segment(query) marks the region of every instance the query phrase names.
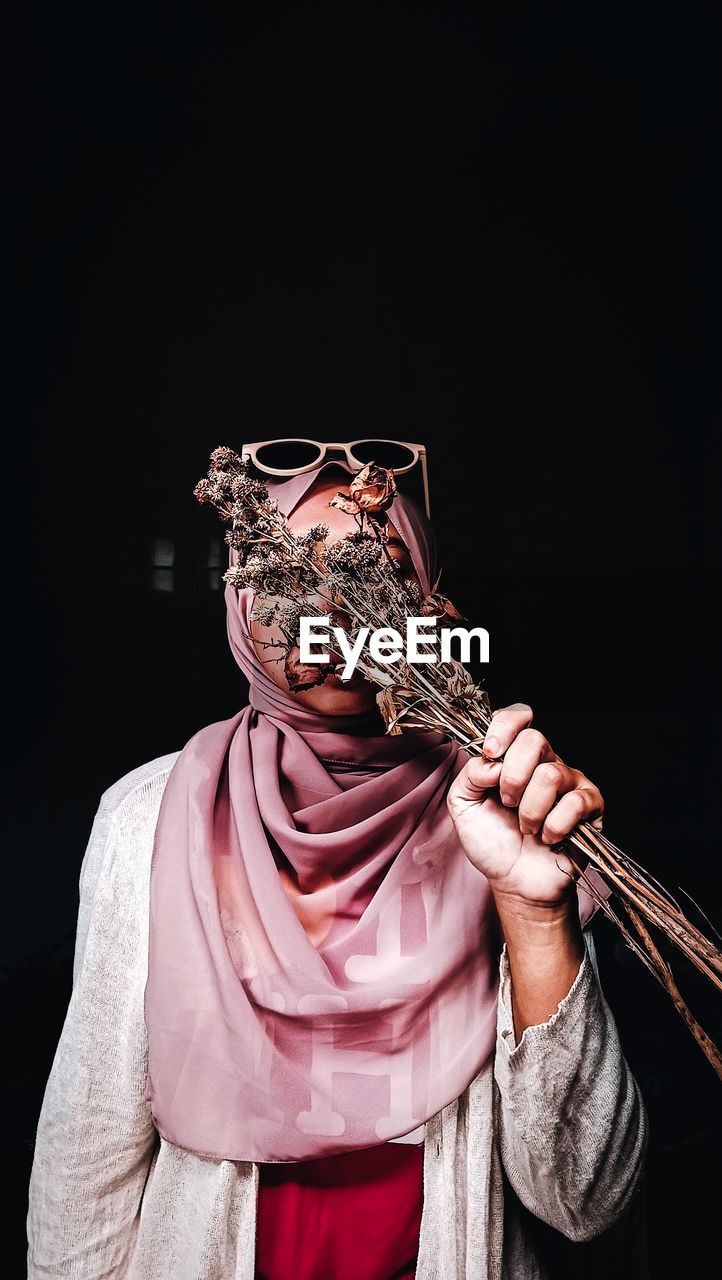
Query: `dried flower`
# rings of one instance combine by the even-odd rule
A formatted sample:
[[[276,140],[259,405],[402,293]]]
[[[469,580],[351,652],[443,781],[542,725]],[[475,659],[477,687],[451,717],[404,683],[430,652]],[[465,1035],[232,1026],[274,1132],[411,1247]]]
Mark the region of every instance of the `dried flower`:
[[[317,687],[323,683],[332,672],[332,664],[316,665],[301,663],[299,647],[294,645],[287,652],[284,665],[284,672],[290,691],[296,693]]]
[[[253,616],[266,626],[278,628],[287,682],[292,693],[320,686],[334,671],[340,656],[330,651],[328,663],[302,664],[297,640],[301,615],[319,612],[310,602],[320,594],[332,607],[330,625],[343,626],[353,641],[362,622],[404,631],[408,616],[463,618],[449,599],[434,589],[426,597],[413,582],[405,581],[382,546],[388,535],[388,510],[396,491],[393,472],[370,463],[331,504],[356,517],[356,532],[328,546],[328,527],[321,524],[295,536],[263,483],[250,475],[247,464],[228,448],[214,449],[208,474],[193,490],[199,503],[215,505],[222,519],[232,525],[225,537],[238,559],[223,576],[230,587],[255,591]],[[722,991],[722,957],[716,945],[690,922],[669,894],[590,823],[581,822],[563,845],[584,889],[621,930],[629,946],[667,990],[715,1070],[722,1079],[722,1056],[683,1001],[668,965],[649,931],[652,925]],[[414,727],[439,731],[457,740],[471,756],[481,754],[492,715],[487,695],[456,660],[417,667],[403,662],[391,671],[368,659],[362,671],[379,686],[377,703],[390,734]],[[613,889],[615,906],[599,894],[588,874],[575,864],[579,849]]]
[[[252,577],[252,573],[247,570],[245,566],[238,562],[227,569],[222,576],[227,585],[234,588],[239,591],[249,587],[253,586]]]
[[[252,613],[251,617],[261,625],[267,627],[277,627],[291,643],[295,643],[299,632],[300,618],[303,614],[303,609],[301,605],[282,596],[274,596],[257,593],[254,598]]]
[[[382,556],[382,551],[379,541],[370,535],[354,533],[344,538],[326,548],[324,562],[330,572],[336,574],[348,574],[355,578],[366,578],[379,566]]]
[[[465,620],[465,615],[461,614],[449,598],[437,591],[423,598],[419,605],[419,615],[429,617],[441,617],[453,620]]]
[[[413,695],[410,690],[393,683],[381,688],[376,696],[376,701],[386,724],[389,735],[400,735],[403,731],[398,721],[401,717],[406,707],[412,699]]]
[[[330,532],[329,527],[325,524],[319,523],[300,534],[295,535],[298,545],[303,548],[310,549],[314,547],[316,543],[325,541],[328,537]]]
[[[348,514],[358,516],[360,510],[356,503],[346,495],[339,492],[329,501],[329,506],[342,510]]]
[[[486,695],[473,680],[469,673],[462,664],[452,659],[454,674],[447,679],[446,685],[449,701],[454,705],[462,707],[478,703],[485,707]]]
[[[245,465],[239,455],[232,449],[226,446],[218,446],[212,453],[210,457],[211,467],[215,469],[220,470],[231,468],[240,468]]]
[[[386,511],[392,504],[397,492],[393,470],[381,467],[371,462],[356,475],[349,485],[349,495],[359,509],[369,514],[375,514]]]

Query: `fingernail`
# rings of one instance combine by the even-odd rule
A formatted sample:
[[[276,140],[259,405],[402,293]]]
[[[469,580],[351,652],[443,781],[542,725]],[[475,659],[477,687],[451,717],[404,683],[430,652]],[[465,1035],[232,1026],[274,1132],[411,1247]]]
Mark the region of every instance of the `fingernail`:
[[[487,736],[484,740],[483,746],[485,753],[492,756],[496,756],[499,752],[500,744],[497,738],[493,736]]]

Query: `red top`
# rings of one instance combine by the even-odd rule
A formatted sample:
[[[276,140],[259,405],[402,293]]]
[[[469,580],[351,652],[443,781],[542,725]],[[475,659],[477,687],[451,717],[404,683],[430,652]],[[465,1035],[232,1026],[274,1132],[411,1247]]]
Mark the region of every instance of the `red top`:
[[[256,1280],[390,1280],[414,1280],[423,1200],[423,1144],[387,1142],[374,1147],[356,1150],[337,1156],[304,1161],[259,1165],[259,1189],[257,1215]]]

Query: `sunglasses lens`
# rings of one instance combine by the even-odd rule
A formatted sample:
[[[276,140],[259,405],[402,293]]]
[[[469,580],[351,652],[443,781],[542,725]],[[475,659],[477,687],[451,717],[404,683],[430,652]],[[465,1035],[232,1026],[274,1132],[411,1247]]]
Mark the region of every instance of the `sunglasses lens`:
[[[289,440],[272,442],[263,446],[256,451],[256,458],[258,465],[269,467],[278,470],[290,470],[311,465],[320,459],[321,451],[317,446],[309,442]]]
[[[353,456],[365,465],[371,461],[385,468],[399,469],[410,466],[414,461],[414,453],[406,446],[392,441],[376,440],[365,440],[353,446]]]

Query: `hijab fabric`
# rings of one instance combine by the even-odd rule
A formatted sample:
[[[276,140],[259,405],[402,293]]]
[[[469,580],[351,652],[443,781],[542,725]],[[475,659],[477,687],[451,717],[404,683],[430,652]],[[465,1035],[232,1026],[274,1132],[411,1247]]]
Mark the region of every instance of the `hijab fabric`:
[[[144,1007],[148,1039],[148,1098],[157,1130],[169,1142],[210,1158],[281,1163],[330,1156],[408,1134],[461,1094],[485,1064],[495,1045],[500,934],[488,881],[467,861],[446,806],[447,789],[467,758],[461,746],[434,731],[412,730],[388,737],[377,711],[338,717],[311,711],[273,683],[249,638],[253,591],[226,589],[228,637],[234,657],[249,682],[249,703],[232,718],[202,728],[181,751],[167,781],[157,824],[151,867],[149,957]],[[405,540],[425,592],[436,585],[435,547],[429,523],[411,503],[398,494],[388,514]],[[319,470],[267,487],[287,515],[319,474]],[[582,923],[594,913],[590,897],[579,893]]]

